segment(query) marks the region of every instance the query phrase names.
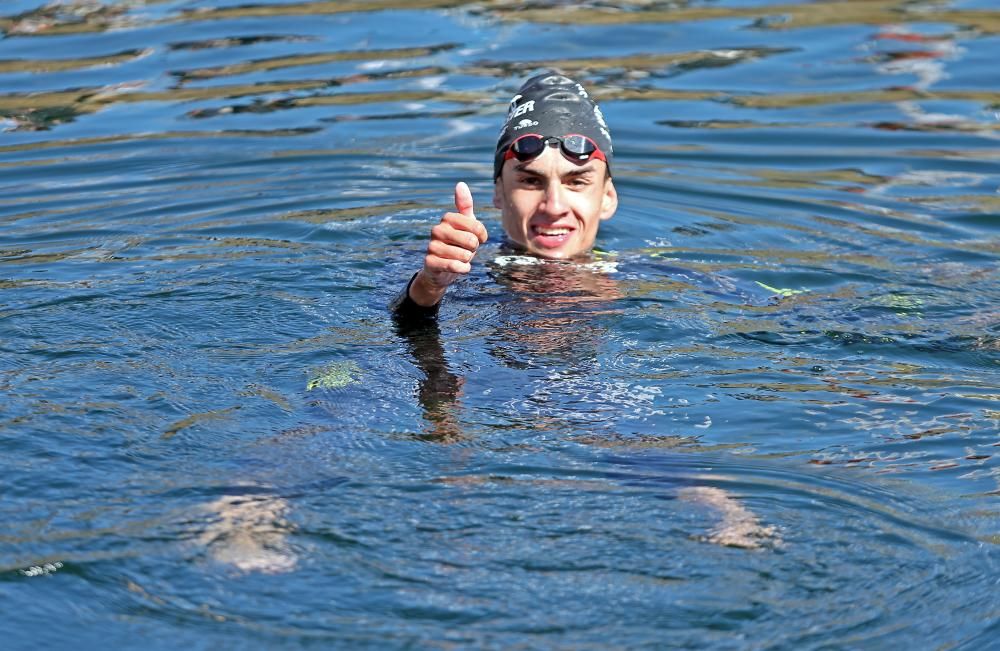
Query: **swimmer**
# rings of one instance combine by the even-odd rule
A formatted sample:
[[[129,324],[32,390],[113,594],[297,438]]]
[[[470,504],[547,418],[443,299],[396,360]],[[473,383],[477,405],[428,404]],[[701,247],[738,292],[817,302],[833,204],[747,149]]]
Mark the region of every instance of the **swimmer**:
[[[500,212],[501,224],[509,245],[527,256],[545,260],[580,260],[592,251],[601,223],[613,217],[618,207],[618,195],[610,172],[613,152],[610,131],[599,108],[581,84],[559,73],[547,72],[528,79],[512,99],[494,154],[492,203]],[[422,268],[412,276],[405,289],[391,304],[399,334],[403,336],[423,374],[418,395],[429,430],[421,437],[445,443],[464,439],[455,411],[464,379],[450,372],[435,316],[449,286],[471,272],[474,256],[488,237],[487,229],[476,217],[473,197],[466,182],[455,185],[454,211],[445,213],[433,228]],[[781,544],[775,528],[762,525],[757,517],[723,490],[709,487],[690,487],[680,497],[714,509],[722,519],[703,539],[720,545],[753,549]],[[612,301],[620,296],[614,281],[582,265],[547,275],[530,266],[505,278],[528,296],[541,292],[552,296],[542,303],[542,307],[588,299]],[[541,314],[537,318],[519,321],[521,328],[502,328],[498,336],[537,350],[586,357],[581,344],[590,338],[573,325],[577,316]],[[585,288],[584,296],[557,291],[562,284]],[[568,345],[559,346],[560,332],[568,333]],[[530,312],[531,301],[520,306]]]
[[[610,133],[600,109],[580,83],[553,71],[529,78],[512,99],[494,154],[494,179],[493,206],[500,211],[502,227],[510,244],[524,253],[546,259],[573,260],[590,252],[602,221],[612,218],[619,204],[610,169],[613,152]],[[393,302],[392,309],[399,318],[433,317],[450,285],[470,272],[475,254],[488,237],[487,229],[475,216],[473,197],[467,183],[459,182],[455,189],[455,211],[445,213],[438,224],[433,227],[422,269],[412,276],[404,292]]]

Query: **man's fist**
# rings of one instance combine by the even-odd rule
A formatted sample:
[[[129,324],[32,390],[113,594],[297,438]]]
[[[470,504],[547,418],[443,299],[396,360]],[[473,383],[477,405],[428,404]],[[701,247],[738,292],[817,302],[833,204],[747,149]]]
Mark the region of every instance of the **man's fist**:
[[[458,278],[471,271],[471,262],[480,245],[486,242],[488,236],[485,226],[474,216],[472,195],[467,183],[459,182],[455,188],[455,212],[447,212],[432,230],[423,268],[410,286],[410,298],[418,304],[427,307],[437,304],[443,296],[448,286]]]

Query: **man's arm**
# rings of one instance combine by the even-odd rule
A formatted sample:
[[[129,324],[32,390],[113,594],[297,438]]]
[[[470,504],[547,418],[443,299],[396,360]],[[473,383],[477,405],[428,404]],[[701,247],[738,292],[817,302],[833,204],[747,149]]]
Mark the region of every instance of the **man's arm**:
[[[396,332],[406,343],[414,362],[423,374],[419,381],[418,399],[426,426],[422,438],[441,442],[454,442],[464,438],[458,422],[459,398],[464,379],[452,373],[449,367],[442,342],[438,323],[431,319],[402,317],[398,311],[395,315]]]
[[[460,181],[455,188],[455,212],[447,212],[433,229],[422,269],[411,278],[403,294],[392,303],[391,308],[397,316],[433,316],[449,285],[471,271],[471,262],[479,246],[486,241],[488,236],[485,226],[475,218],[473,207],[473,199],[468,185]]]

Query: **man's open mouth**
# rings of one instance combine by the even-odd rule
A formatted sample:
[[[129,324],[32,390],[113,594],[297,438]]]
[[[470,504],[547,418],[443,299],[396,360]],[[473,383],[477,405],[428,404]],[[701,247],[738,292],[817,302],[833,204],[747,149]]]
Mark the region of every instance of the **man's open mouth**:
[[[570,227],[558,226],[546,226],[534,225],[531,227],[532,239],[535,244],[543,248],[554,249],[559,248],[569,241],[574,229]]]
[[[565,227],[552,227],[532,226],[533,234],[550,237],[556,237],[566,235],[572,232],[573,229]]]

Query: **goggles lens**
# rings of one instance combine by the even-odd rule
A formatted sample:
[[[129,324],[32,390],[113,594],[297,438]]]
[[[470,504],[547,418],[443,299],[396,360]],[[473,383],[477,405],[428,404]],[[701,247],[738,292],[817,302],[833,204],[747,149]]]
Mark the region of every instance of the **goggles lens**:
[[[539,156],[547,146],[558,143],[564,156],[573,160],[585,161],[594,158],[606,161],[606,157],[594,141],[588,137],[578,134],[569,134],[562,137],[547,137],[536,134],[526,134],[516,139],[510,146],[504,156],[504,161],[515,157],[523,162]]]

